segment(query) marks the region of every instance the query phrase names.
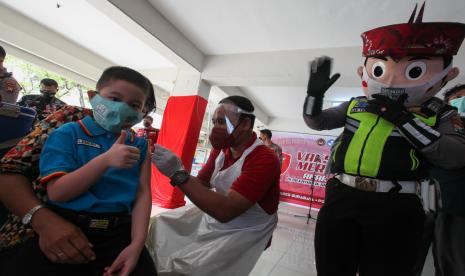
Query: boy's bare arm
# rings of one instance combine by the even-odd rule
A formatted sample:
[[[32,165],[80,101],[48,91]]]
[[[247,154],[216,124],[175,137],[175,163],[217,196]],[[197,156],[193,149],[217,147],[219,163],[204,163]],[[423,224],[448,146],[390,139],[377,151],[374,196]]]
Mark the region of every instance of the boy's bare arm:
[[[132,241],[127,247],[120,252],[118,256],[109,267],[104,267],[104,276],[119,275],[129,275],[136,265],[145,243],[145,241],[147,234],[149,221],[150,217],[151,207],[150,176],[150,156],[147,151],[146,158],[140,171],[140,183],[137,192],[136,198],[133,205],[132,220]]]
[[[142,249],[145,243],[147,233],[149,224],[151,208],[151,192],[150,185],[151,181],[150,156],[148,153],[141,169],[140,182],[137,192],[136,198],[133,206],[132,221],[132,244],[138,246]]]

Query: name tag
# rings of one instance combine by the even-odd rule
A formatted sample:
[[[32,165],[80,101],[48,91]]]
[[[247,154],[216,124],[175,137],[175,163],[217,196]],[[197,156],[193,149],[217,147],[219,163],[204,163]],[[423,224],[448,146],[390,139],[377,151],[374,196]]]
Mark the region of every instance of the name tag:
[[[352,108],[350,112],[351,113],[366,112],[366,108],[368,104],[366,101],[360,101],[356,103]]]
[[[85,140],[81,139],[77,139],[76,143],[79,145],[83,145],[92,147],[100,149],[101,147],[101,145]]]

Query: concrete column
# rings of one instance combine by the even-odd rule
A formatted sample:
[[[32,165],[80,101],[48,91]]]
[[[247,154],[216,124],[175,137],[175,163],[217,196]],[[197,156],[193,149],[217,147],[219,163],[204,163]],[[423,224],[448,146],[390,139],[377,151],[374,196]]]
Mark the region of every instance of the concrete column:
[[[172,150],[180,157],[183,162],[184,167],[187,171],[191,170],[192,164],[201,127],[207,104],[211,86],[201,80],[200,73],[188,70],[180,70],[177,76],[175,86],[166,106],[158,139],[159,144]],[[172,187],[168,178],[162,175],[157,171],[156,167],[152,165],[152,200],[154,204],[160,207],[173,209],[185,205],[184,194],[177,188]]]

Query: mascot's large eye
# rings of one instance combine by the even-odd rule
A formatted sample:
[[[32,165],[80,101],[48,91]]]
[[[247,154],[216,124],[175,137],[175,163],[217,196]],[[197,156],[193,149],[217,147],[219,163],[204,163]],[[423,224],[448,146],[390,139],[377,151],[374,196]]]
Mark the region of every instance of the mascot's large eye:
[[[421,78],[426,72],[426,65],[424,62],[420,61],[415,61],[407,66],[405,73],[406,78],[409,80],[417,80]]]
[[[383,62],[379,61],[375,63],[374,63],[372,67],[372,75],[374,78],[378,78],[382,77],[385,73],[386,69],[385,68],[385,64]]]

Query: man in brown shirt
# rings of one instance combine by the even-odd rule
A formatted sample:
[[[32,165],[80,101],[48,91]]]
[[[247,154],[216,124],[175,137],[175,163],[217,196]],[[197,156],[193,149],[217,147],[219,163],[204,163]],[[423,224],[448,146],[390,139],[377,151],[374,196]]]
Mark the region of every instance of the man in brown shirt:
[[[282,164],[283,159],[282,152],[282,148],[278,145],[272,142],[271,137],[272,139],[272,132],[268,129],[262,129],[264,130],[260,130],[260,134],[259,139],[267,146],[274,150],[276,154],[277,154],[280,161],[280,164]]]

